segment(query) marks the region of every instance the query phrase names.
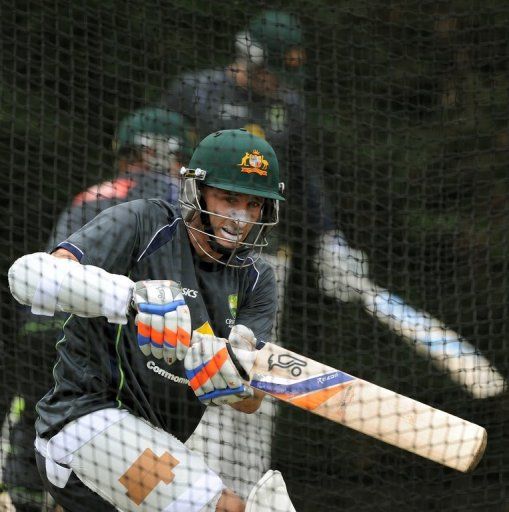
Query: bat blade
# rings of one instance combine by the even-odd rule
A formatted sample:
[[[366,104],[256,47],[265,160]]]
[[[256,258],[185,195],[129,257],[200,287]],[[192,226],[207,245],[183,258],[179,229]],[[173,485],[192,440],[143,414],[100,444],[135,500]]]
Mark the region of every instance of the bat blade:
[[[467,472],[475,468],[483,455],[487,440],[487,433],[483,427],[348,374],[268,342],[258,353],[254,366],[250,373],[249,385],[281,400],[400,448],[460,471]]]

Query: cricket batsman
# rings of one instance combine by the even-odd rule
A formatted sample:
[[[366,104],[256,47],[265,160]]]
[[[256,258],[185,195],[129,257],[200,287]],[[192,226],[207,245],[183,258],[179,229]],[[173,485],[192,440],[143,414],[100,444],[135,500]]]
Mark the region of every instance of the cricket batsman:
[[[211,133],[198,145],[187,168],[181,171],[180,209],[161,199],[135,200],[107,209],[48,253],[29,254],[15,261],[8,273],[12,295],[35,314],[51,316],[60,310],[71,314],[64,327],[64,336],[57,345],[58,359],[54,371],[54,386],[38,404],[36,459],[42,479],[55,500],[69,511],[144,510],[170,510],[242,512],[294,511],[280,472],[268,471],[252,489],[246,502],[225,486],[220,477],[206,465],[202,457],[182,444],[198,423],[205,407],[233,407],[238,414],[255,412],[264,396],[244,386],[229,342],[245,347],[242,361],[251,360],[250,349],[269,337],[277,308],[274,270],[259,257],[266,244],[269,231],[278,223],[283,186],[279,179],[279,164],[273,149],[266,141],[238,128]]]

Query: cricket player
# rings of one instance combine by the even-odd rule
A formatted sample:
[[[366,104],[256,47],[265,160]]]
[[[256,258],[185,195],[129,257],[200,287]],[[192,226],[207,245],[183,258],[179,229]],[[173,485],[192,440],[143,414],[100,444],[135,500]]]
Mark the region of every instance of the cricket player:
[[[78,194],[59,217],[47,246],[50,251],[102,211],[110,207],[127,201],[144,198],[160,198],[175,203],[179,200],[179,169],[190,160],[193,149],[197,142],[194,130],[184,117],[167,109],[147,107],[136,110],[123,118],[117,128],[113,143],[116,159],[117,177],[93,186]],[[20,378],[11,386],[12,396],[19,395],[24,399],[24,408],[18,422],[13,425],[10,431],[10,449],[7,454],[3,477],[15,507],[26,512],[40,512],[44,507],[43,487],[36,465],[33,447],[35,436],[34,424],[36,417],[35,406],[53,384],[52,368],[56,359],[55,346],[67,315],[62,313],[51,317],[32,315],[28,309],[21,312],[19,336],[19,347],[23,346],[23,354],[16,357]],[[20,350],[15,343],[11,350]]]
[[[243,362],[270,334],[276,311],[275,277],[272,268],[259,258],[268,234],[279,220],[279,202],[283,200],[278,161],[270,144],[242,129],[218,131],[206,137],[195,149],[188,168],[181,170],[180,208],[160,199],[136,200],[107,209],[48,253],[34,253],[18,259],[8,272],[12,295],[36,314],[53,315],[57,310],[72,313],[64,327],[64,336],[57,346],[58,360],[54,370],[54,386],[38,404],[36,454],[41,476],[56,501],[70,511],[133,510],[240,511],[261,512],[294,510],[279,472],[268,471],[253,488],[246,503],[224,485],[199,454],[186,448],[183,441],[193,432],[205,407],[234,407],[239,414],[255,412],[263,398],[243,385],[240,372],[251,370],[234,365],[235,350],[243,350]]]

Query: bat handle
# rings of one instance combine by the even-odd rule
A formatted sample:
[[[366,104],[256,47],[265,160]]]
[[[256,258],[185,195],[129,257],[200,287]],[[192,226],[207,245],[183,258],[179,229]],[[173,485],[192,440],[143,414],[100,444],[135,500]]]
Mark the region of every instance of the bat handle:
[[[226,347],[231,360],[239,373],[241,377],[244,381],[249,382],[250,378],[247,372],[240,362],[232,347],[230,343],[226,343]]]

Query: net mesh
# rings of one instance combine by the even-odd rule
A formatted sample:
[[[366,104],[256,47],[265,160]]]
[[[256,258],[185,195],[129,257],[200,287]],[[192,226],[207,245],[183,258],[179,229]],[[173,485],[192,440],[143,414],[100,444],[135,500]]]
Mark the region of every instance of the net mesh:
[[[119,438],[101,437],[83,447],[68,439],[87,441],[92,426],[66,436],[60,447],[67,456],[74,446],[86,476],[74,470],[67,485],[55,495],[67,510],[90,510],[113,498],[122,510],[162,510],[172,502],[198,511],[219,489],[213,476],[167,434],[174,434],[191,448],[200,453],[228,487],[245,499],[268,468],[281,470],[295,509],[305,512],[325,503],[334,510],[508,511],[508,395],[504,388],[508,373],[508,196],[507,159],[509,147],[507,58],[509,7],[502,1],[354,1],[296,0],[289,2],[109,1],[62,2],[0,1],[0,154],[4,169],[0,199],[2,249],[0,401],[2,485],[19,510],[51,510],[54,500],[46,495],[33,455],[35,403],[55,385],[41,410],[39,453],[48,456],[46,442],[68,422],[105,409],[128,411],[163,429],[158,436],[129,416]],[[202,292],[213,332],[226,338],[237,314],[280,346],[485,427],[489,434],[486,452],[476,470],[463,474],[277,400],[266,398],[257,414],[243,415],[228,407],[209,407],[194,431],[198,400],[178,379],[186,378],[160,359],[137,352],[133,313],[126,328],[133,336],[123,339],[117,324],[72,318],[62,339],[63,314],[47,317],[33,315],[13,299],[6,280],[9,267],[22,255],[52,249],[105,208],[133,199],[159,197],[176,205],[179,185],[159,170],[148,177],[133,168],[162,162],[187,165],[195,143],[216,130],[243,127],[271,142],[277,155],[287,197],[264,257],[275,269],[278,296],[273,332],[266,334],[270,284],[262,282],[262,297],[229,288],[204,272],[191,287],[183,269],[195,264],[180,244],[172,248],[188,304]],[[125,204],[64,247],[84,262],[139,279],[169,279],[162,256],[176,236],[161,227],[161,211],[141,211]],[[147,107],[169,109],[183,117],[183,124],[164,131],[163,145],[120,138],[119,125],[135,112]],[[369,428],[376,405],[375,426],[383,431],[388,404],[379,395],[360,402],[360,430]],[[334,406],[342,422],[359,396],[347,386]],[[279,378],[317,377],[299,370],[299,361],[287,360]],[[258,178],[266,165],[251,152],[243,177]],[[92,311],[95,291],[71,304],[73,310]],[[272,490],[279,499],[259,510],[287,510],[280,488]],[[427,428],[409,420],[414,432],[433,433],[433,421]],[[153,135],[159,128],[135,126],[133,132]],[[122,252],[134,238],[140,251]],[[31,294],[47,274],[39,269]],[[94,421],[119,422],[114,414]],[[117,296],[114,285],[100,293]],[[176,152],[171,137],[184,141]],[[248,308],[251,295],[262,301]],[[258,15],[273,13],[260,25]],[[73,464],[62,455],[63,469]],[[309,399],[312,389],[299,390]]]

